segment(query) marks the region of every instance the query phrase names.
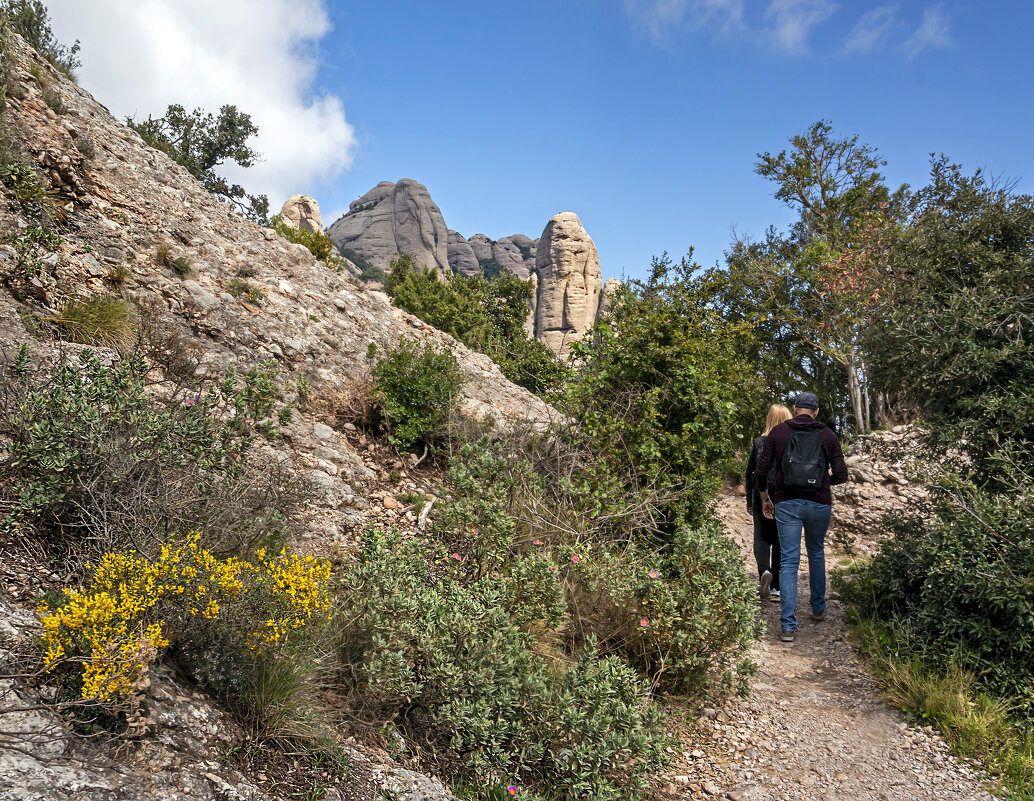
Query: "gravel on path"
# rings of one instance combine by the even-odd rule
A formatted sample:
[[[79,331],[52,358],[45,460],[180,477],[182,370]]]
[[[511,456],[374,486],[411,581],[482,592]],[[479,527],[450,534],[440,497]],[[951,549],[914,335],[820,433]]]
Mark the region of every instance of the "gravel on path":
[[[932,729],[908,723],[903,713],[881,700],[846,632],[843,608],[834,598],[829,601],[825,621],[813,622],[808,614],[808,582],[806,558],[802,556],[798,612],[799,626],[794,643],[780,642],[779,603],[758,601],[766,632],[750,653],[759,666],[749,698],[732,698],[721,708],[704,710],[704,716],[681,734],[695,746],[674,755],[663,788],[669,798],[727,798],[736,801],[841,801],[995,801],[978,766],[964,764],[950,754],[948,746]],[[720,499],[719,514],[728,532],[739,545],[752,575],[756,575],[752,552],[752,526],[743,499],[729,492]],[[827,567],[835,563],[837,555],[827,546]]]

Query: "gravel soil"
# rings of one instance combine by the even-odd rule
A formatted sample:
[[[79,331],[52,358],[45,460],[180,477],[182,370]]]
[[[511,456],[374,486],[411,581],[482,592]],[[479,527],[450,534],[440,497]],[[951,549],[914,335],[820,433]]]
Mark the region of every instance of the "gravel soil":
[[[672,763],[661,783],[658,795],[669,798],[726,798],[738,801],[769,799],[804,801],[943,801],[993,801],[979,766],[960,763],[935,731],[909,723],[903,714],[880,698],[847,634],[842,606],[834,599],[829,602],[824,622],[810,620],[806,558],[802,556],[798,608],[799,627],[793,644],[779,641],[779,603],[759,601],[759,612],[767,630],[755,645],[751,655],[760,667],[748,699],[734,698],[718,709],[706,709],[699,720],[674,724],[686,745],[672,756]],[[728,532],[740,547],[751,575],[757,577],[752,551],[752,526],[743,498],[729,492],[720,501],[719,514]],[[827,544],[827,567],[835,564],[839,555]]]

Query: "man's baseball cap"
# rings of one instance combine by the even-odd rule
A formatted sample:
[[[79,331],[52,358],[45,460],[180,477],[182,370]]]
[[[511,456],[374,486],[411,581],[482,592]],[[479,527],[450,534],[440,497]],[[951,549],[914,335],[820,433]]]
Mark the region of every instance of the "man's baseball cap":
[[[817,410],[819,407],[819,402],[818,398],[814,393],[808,392],[802,392],[796,396],[794,403],[794,408],[813,410]]]

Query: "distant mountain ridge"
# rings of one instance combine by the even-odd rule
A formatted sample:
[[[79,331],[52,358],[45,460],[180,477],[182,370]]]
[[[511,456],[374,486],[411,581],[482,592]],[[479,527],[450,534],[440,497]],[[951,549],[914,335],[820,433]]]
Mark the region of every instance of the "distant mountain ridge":
[[[561,355],[594,323],[603,304],[604,296],[615,292],[619,283],[611,278],[605,288],[596,246],[573,211],[553,216],[538,239],[517,233],[494,241],[480,232],[469,239],[448,226],[425,186],[412,179],[402,179],[395,183],[383,181],[351,204],[348,212],[329,226],[327,233],[344,256],[358,264],[386,269],[397,252],[407,252],[418,266],[432,269],[443,275],[452,272],[470,276],[480,273],[490,278],[506,270],[522,280],[532,281],[534,292],[525,329]]]

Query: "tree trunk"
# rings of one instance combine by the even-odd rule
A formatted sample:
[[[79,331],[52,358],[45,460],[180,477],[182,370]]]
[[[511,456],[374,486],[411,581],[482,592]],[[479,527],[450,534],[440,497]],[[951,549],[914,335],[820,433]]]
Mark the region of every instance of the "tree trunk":
[[[859,380],[859,368],[853,357],[847,367],[848,391],[857,429],[856,434],[860,435],[868,433],[867,421],[863,406],[862,392]]]

